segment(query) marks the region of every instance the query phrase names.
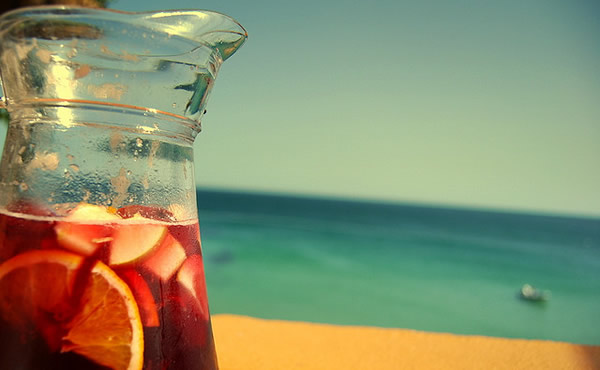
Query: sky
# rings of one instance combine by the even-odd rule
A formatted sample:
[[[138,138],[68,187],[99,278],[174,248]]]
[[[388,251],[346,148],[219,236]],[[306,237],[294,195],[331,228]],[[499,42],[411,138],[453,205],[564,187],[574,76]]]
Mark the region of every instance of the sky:
[[[600,216],[600,5],[596,0],[479,0],[299,1],[263,0],[200,1],[115,0],[110,8],[133,11],[184,8],[199,8],[223,12],[237,19],[250,33],[246,44],[223,64],[209,100],[202,132],[194,143],[197,186],[210,188],[364,199],[392,202],[594,216]]]

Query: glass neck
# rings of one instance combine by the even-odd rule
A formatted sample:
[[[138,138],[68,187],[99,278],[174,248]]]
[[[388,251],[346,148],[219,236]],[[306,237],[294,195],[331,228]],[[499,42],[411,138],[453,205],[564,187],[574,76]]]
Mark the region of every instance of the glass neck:
[[[130,107],[103,107],[76,102],[58,102],[54,104],[23,105],[13,112],[0,167],[0,207],[19,212],[24,210],[14,209],[23,206],[29,209],[33,203],[35,208],[60,216],[81,202],[118,208],[130,205],[138,205],[156,207],[169,211],[179,221],[197,218],[193,164],[192,139],[198,131],[193,125],[184,125],[177,117],[135,109]]]

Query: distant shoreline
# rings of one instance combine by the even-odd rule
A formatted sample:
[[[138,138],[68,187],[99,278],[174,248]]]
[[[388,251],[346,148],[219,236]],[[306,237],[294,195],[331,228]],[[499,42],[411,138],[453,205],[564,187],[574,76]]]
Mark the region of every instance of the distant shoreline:
[[[197,187],[197,193],[225,196],[246,195],[260,197],[265,197],[271,199],[279,198],[283,200],[293,200],[322,201],[334,203],[351,203],[387,207],[393,207],[436,210],[443,211],[458,211],[471,212],[485,214],[501,214],[515,216],[527,216],[557,219],[573,219],[593,221],[600,221],[600,215],[567,213],[568,212],[551,212],[527,209],[518,209],[500,208],[454,204],[439,204],[424,202],[417,202],[390,200],[361,197],[354,198],[324,194],[316,194],[259,190],[251,189],[245,189],[202,187]]]

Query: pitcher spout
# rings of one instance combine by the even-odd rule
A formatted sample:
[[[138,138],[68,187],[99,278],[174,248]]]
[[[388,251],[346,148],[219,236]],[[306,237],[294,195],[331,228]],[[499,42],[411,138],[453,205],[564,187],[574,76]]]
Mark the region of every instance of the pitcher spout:
[[[0,72],[7,109],[11,112],[16,112],[31,121],[41,116],[59,119],[66,125],[77,124],[79,115],[64,108],[93,110],[97,106],[108,106],[117,111],[134,111],[146,116],[157,115],[172,120],[184,122],[196,132],[200,130],[200,122],[210,92],[222,62],[236,52],[247,39],[247,32],[237,21],[223,14],[210,11],[192,10],[180,10],[134,13],[110,10],[60,6],[25,8],[4,14],[0,19]]]
[[[216,12],[189,10],[175,10],[147,13],[137,13],[150,24],[154,23],[159,28],[171,34],[197,41],[199,43],[213,48],[220,53],[222,60],[226,60],[238,50],[246,40],[248,36],[247,32],[241,24],[231,17]]]

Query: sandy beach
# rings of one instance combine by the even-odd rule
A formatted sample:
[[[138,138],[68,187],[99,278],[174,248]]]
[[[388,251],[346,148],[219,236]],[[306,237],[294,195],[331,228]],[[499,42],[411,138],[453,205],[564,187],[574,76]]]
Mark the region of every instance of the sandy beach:
[[[600,369],[600,346],[586,346],[561,342],[499,338],[480,336],[469,336],[398,329],[387,329],[371,327],[342,326],[259,319],[243,316],[221,314],[213,316],[213,327],[221,370],[285,369],[322,370],[329,369],[451,369]]]

